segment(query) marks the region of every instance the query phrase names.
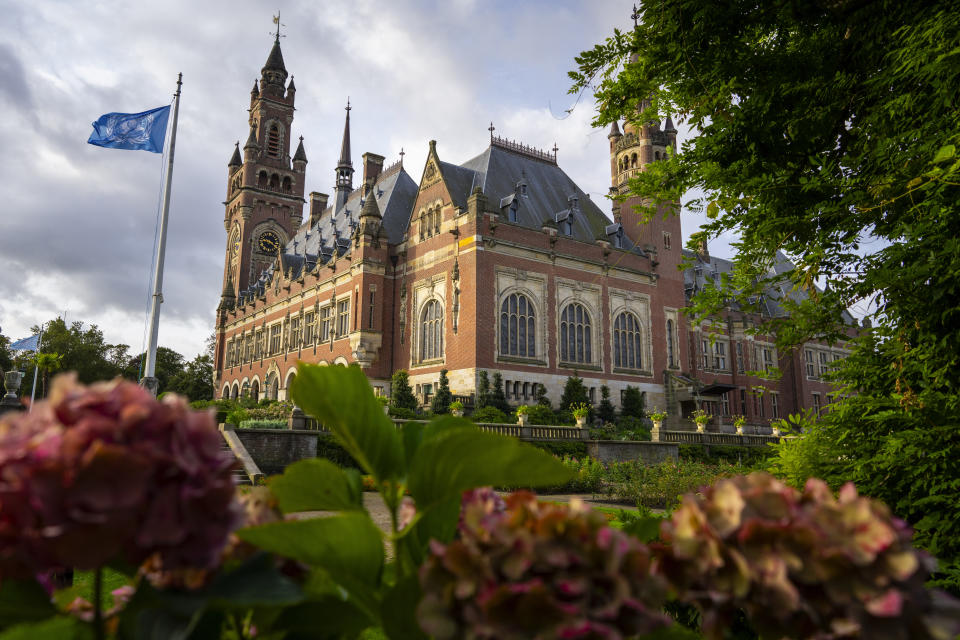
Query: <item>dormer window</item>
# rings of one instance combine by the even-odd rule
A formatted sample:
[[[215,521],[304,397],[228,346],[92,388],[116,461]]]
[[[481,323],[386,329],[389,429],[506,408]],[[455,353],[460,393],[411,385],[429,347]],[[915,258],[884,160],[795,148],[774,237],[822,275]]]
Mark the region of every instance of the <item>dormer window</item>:
[[[569,236],[573,236],[573,223],[572,216],[568,216],[566,220],[564,221],[563,226],[564,231],[565,235]]]
[[[508,220],[514,223],[518,222],[518,204],[515,200],[511,205],[508,210]]]
[[[613,246],[619,249],[623,248],[623,230],[621,226],[613,236]]]

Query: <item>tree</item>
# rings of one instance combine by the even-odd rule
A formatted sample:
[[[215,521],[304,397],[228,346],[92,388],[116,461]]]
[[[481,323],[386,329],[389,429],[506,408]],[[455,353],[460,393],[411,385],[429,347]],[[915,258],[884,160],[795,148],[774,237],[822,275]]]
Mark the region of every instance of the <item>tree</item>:
[[[188,397],[191,401],[206,400],[212,400],[214,391],[213,386],[213,368],[212,359],[206,352],[198,355],[184,366],[183,370],[176,374],[170,379],[168,390]]]
[[[588,392],[581,378],[575,375],[568,377],[560,401],[560,411],[571,411],[571,405],[590,404]]]
[[[835,483],[853,479],[863,492],[883,500],[917,529],[916,541],[939,555],[941,583],[960,593],[960,507],[954,495],[960,479],[960,432],[960,289],[955,285],[960,270],[960,163],[957,156],[960,132],[952,87],[960,85],[960,14],[947,2],[902,3],[889,0],[850,2],[762,3],[680,0],[644,3],[637,28],[614,36],[577,59],[573,92],[596,86],[598,126],[625,116],[637,123],[677,114],[695,133],[680,152],[650,166],[630,182],[630,194],[645,197],[644,215],[654,215],[655,206],[675,203],[691,188],[703,194],[688,203],[706,212],[703,240],[725,233],[739,234],[735,271],[696,297],[692,308],[698,319],[720,310],[732,298],[749,310],[749,297],[771,287],[785,293],[778,302],[786,312],[757,329],[775,333],[782,353],[810,338],[834,340],[850,332],[841,320],[850,305],[866,301],[873,328],[862,332],[835,378],[846,387],[842,396],[819,420],[809,441],[833,451],[817,469]],[[770,269],[781,253],[797,266],[787,271]]]
[[[490,393],[490,385],[488,373],[485,369],[479,372],[479,380],[476,401],[476,409],[480,409],[488,405]]]
[[[552,410],[552,404],[547,395],[547,390],[544,384],[540,383],[537,383],[534,392],[534,398],[538,406],[539,405],[544,406]]]
[[[644,408],[644,399],[639,389],[628,385],[624,391],[622,401],[621,414],[626,417],[631,417],[641,419],[645,417]]]
[[[391,396],[390,401],[393,408],[407,409],[414,412],[418,407],[418,403],[409,384],[409,375],[407,371],[403,370],[398,370],[393,374],[391,382]]]
[[[507,414],[511,413],[511,409],[504,392],[503,379],[501,373],[497,372],[493,376],[493,388],[489,396],[487,405],[492,406]]]
[[[59,370],[62,366],[62,360],[63,356],[61,354],[45,352],[39,352],[34,355],[33,361],[40,372],[41,384],[41,393],[39,397],[46,397],[50,373]]]
[[[431,401],[431,412],[436,415],[449,413],[449,406],[453,399],[450,389],[446,369],[441,369],[437,391]]]
[[[62,370],[75,371],[80,382],[88,384],[100,380],[109,380],[119,375],[120,370],[110,358],[111,351],[116,348],[105,341],[103,334],[96,325],[89,325],[85,330],[82,322],[74,322],[68,327],[62,318],[57,318],[45,324],[40,348],[45,352],[62,355],[61,366]],[[33,375],[33,364],[26,368],[27,379]],[[39,334],[40,326],[35,326],[32,331]]]
[[[0,372],[6,372],[12,370],[14,364],[13,357],[9,349],[9,339],[1,334],[0,335]],[[2,377],[0,374],[0,393],[4,393],[6,392]]]
[[[608,385],[601,385],[601,401],[597,409],[597,416],[605,423],[609,423],[614,421],[616,417],[616,411],[614,406],[610,400],[610,391]]]
[[[158,394],[167,391],[171,391],[170,382],[184,371],[184,362],[181,354],[166,347],[157,346],[154,376],[159,380]],[[129,359],[122,372],[123,377],[136,382],[143,378],[145,374],[146,353],[144,352]]]

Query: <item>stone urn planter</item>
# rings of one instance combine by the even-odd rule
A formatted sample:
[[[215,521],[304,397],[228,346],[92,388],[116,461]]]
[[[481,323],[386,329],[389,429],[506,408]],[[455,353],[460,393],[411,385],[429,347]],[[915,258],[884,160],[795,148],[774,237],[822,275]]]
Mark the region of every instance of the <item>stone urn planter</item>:
[[[461,409],[451,409],[451,414],[456,417],[463,417],[464,413],[465,412]]]
[[[662,425],[662,420],[652,420],[651,440],[657,442],[655,441],[660,441],[660,436]]]
[[[585,429],[586,427],[587,422],[587,418],[585,415],[584,417],[580,417],[576,418],[576,426],[581,429]]]
[[[521,426],[526,426],[529,419],[529,415],[525,413],[522,413],[517,415],[518,421],[517,419],[517,424]]]
[[[781,435],[780,430],[778,426],[772,426],[772,435],[778,437]]]
[[[736,434],[738,435],[742,435],[744,434],[742,425],[737,425],[736,428]]]

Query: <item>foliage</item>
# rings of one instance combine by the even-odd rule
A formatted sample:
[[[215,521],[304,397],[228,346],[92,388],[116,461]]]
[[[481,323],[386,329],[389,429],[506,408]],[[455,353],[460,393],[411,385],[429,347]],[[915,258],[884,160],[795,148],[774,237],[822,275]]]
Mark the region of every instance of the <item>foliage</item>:
[[[422,628],[434,638],[583,637],[585,630],[608,637],[636,636],[668,626],[670,620],[660,612],[658,604],[665,600],[666,584],[650,572],[651,554],[645,545],[608,525],[605,517],[577,503],[570,506],[538,502],[532,493],[520,492],[507,496],[506,503],[490,490],[473,492],[465,496],[458,538],[447,544],[436,544],[420,572],[420,584],[425,594],[416,611]],[[563,548],[562,558],[557,557],[558,546]],[[537,611],[536,616],[516,614]],[[556,567],[547,573],[543,567]]]
[[[960,458],[960,422],[960,290],[955,285],[960,266],[960,178],[956,102],[944,88],[960,84],[960,16],[949,2],[725,3],[681,0],[645,3],[637,29],[614,36],[578,58],[574,91],[596,86],[599,125],[626,116],[638,123],[677,113],[696,134],[665,161],[653,163],[631,181],[630,190],[652,205],[680,202],[680,194],[692,190],[703,195],[685,203],[709,217],[701,239],[735,234],[738,253],[734,271],[696,296],[693,310],[698,318],[716,312],[733,300],[748,311],[750,298],[770,288],[788,293],[777,301],[785,312],[756,330],[776,337],[781,351],[812,338],[845,339],[853,333],[843,321],[845,309],[862,301],[874,326],[849,344],[854,349],[835,377],[849,387],[820,421],[825,424],[810,446],[827,452],[825,470],[855,480],[864,493],[885,500],[918,529],[918,543],[942,555],[940,580],[960,594],[960,504],[953,498],[960,483],[960,468],[945,461]],[[786,256],[796,268],[770,268]],[[817,451],[800,457],[813,462]]]
[[[644,404],[644,398],[639,388],[628,385],[623,393],[621,412],[622,415],[641,419],[645,417]]]
[[[184,357],[179,353],[166,347],[158,346],[156,351],[155,376],[159,382],[159,391],[162,392],[171,390],[171,382],[176,378],[180,377],[180,383],[186,383],[182,376],[184,369]],[[145,352],[128,359],[120,373],[122,377],[138,383],[145,375],[146,355]],[[212,371],[210,382],[212,386]]]
[[[679,444],[678,453],[681,459],[706,463],[717,463],[722,462],[740,467],[741,473],[751,470],[763,470],[767,468],[774,453],[773,446],[749,446],[719,445]],[[805,477],[800,486],[806,481]]]
[[[702,409],[696,409],[691,415],[692,420],[698,425],[705,425],[711,420],[713,416]]]
[[[561,409],[572,411],[573,405],[590,405],[589,398],[587,389],[580,377],[574,375],[568,377],[564,386],[559,405]]]
[[[930,593],[922,587],[927,574],[924,556],[910,547],[911,530],[880,503],[859,496],[852,484],[844,485],[836,499],[825,483],[811,479],[801,494],[764,473],[718,481],[700,496],[687,496],[662,529],[662,539],[667,546],[661,557],[661,570],[682,597],[696,603],[703,613],[703,629],[708,639],[724,638],[724,630],[742,608],[762,637],[811,638],[826,628],[841,637],[898,638],[949,638],[951,624],[937,618]]]
[[[413,411],[418,410],[418,403],[409,384],[409,375],[407,371],[401,369],[393,373],[391,381],[391,407],[395,409],[407,409]]]
[[[251,416],[249,410],[241,408],[237,408],[229,412],[226,417],[226,423],[235,425],[236,426],[251,419]]]
[[[451,412],[456,411],[464,411],[464,406],[462,402],[458,400],[454,400],[456,401],[451,402],[448,407]]]
[[[493,376],[493,388],[487,400],[487,405],[496,408],[506,414],[510,413],[511,409],[504,393],[503,380],[502,375],[497,371]]]
[[[622,440],[647,441],[651,440],[651,430],[648,421],[629,416],[623,416],[616,422],[616,429],[613,435],[613,439]]]
[[[516,408],[515,413],[518,418],[521,416],[528,416],[530,412],[531,408],[529,405],[522,404]]]
[[[600,389],[601,393],[601,400],[597,408],[597,417],[604,423],[613,422],[616,418],[616,410],[610,399],[610,391],[608,385],[602,385]]]
[[[488,372],[482,369],[479,373],[479,378],[475,409],[481,409],[487,406],[489,402],[490,392],[490,384]]]
[[[556,415],[548,405],[540,404],[530,407],[528,414],[528,423],[532,425],[556,425],[560,423]]]
[[[587,452],[586,443],[581,441],[533,441],[528,443],[535,447],[549,452],[553,455],[560,458],[573,457],[571,458],[582,459],[587,458]]]
[[[652,421],[662,421],[666,418],[668,414],[666,410],[661,410],[656,407],[651,411],[647,412],[647,417]]]
[[[238,428],[249,429],[285,429],[288,427],[288,423],[283,420],[269,419],[249,419],[241,422],[238,426]]]
[[[726,462],[706,463],[680,459],[676,461],[668,461],[653,465],[646,465],[639,461],[611,464],[605,478],[606,492],[615,499],[645,507],[670,509],[676,505],[683,494],[697,490],[721,478],[735,475],[740,470]]]
[[[417,419],[419,414],[415,411],[405,407],[391,407],[389,409],[389,416],[394,418],[405,419]]]
[[[436,393],[434,395],[431,402],[431,411],[433,415],[439,415],[448,413],[450,404],[453,398],[449,386],[449,382],[446,369],[441,369]]]
[[[502,424],[509,423],[510,420],[507,414],[492,406],[486,406],[476,410],[468,418],[475,423],[491,423]]]
[[[317,445],[317,459],[325,459],[345,469],[354,469],[361,470],[360,466],[346,450],[342,445],[340,445],[332,435],[323,433],[318,436]]]
[[[213,398],[214,391],[213,384],[213,360],[208,354],[198,354],[194,359],[186,363],[181,370],[171,377],[166,390],[183,395],[192,400],[209,400]]]
[[[541,383],[537,383],[534,389],[533,393],[536,404],[552,408],[551,402],[547,396],[547,388]]]
[[[574,404],[570,405],[570,409],[572,414],[574,418],[578,420],[587,418],[591,412],[591,408],[588,404],[584,403]]]

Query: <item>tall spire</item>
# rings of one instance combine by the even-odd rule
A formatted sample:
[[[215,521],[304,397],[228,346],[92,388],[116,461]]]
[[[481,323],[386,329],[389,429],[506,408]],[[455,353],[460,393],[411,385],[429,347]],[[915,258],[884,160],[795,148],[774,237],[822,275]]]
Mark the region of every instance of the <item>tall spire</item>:
[[[340,158],[335,170],[336,176],[336,198],[334,211],[338,211],[345,203],[350,193],[353,189],[352,184],[352,178],[354,170],[352,166],[350,144],[350,112],[351,108],[348,97],[345,122]]]
[[[348,97],[347,106],[345,107],[346,115],[340,158],[337,167],[340,168],[348,168],[352,167],[350,143],[350,112],[352,108]]]

